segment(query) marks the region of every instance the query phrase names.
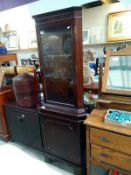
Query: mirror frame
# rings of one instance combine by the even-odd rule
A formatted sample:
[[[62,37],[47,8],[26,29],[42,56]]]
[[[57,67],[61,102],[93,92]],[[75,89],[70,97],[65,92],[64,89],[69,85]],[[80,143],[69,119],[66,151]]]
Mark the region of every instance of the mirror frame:
[[[131,89],[130,91],[128,90],[124,90],[112,89],[107,87],[107,83],[109,71],[109,65],[110,57],[113,56],[131,56],[131,46],[129,46],[127,47],[115,52],[110,51],[112,50],[107,50],[106,56],[106,60],[105,65],[104,74],[102,82],[102,93],[112,94],[125,95],[131,96]]]

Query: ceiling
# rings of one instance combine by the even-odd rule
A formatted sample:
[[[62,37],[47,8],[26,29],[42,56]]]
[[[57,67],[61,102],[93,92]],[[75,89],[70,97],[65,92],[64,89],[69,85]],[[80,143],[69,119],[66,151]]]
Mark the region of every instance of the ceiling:
[[[14,1],[10,0],[2,0],[2,2],[0,2],[0,12],[5,10],[20,6],[26,4],[36,1],[38,0],[12,0]]]
[[[22,5],[37,1],[41,1],[43,5],[44,1],[45,0],[3,0],[0,4],[0,12],[2,12],[2,11],[17,7]],[[87,3],[83,4],[82,7],[90,8],[98,6],[105,4],[118,2],[121,0],[87,0]],[[55,3],[55,0],[54,1]]]

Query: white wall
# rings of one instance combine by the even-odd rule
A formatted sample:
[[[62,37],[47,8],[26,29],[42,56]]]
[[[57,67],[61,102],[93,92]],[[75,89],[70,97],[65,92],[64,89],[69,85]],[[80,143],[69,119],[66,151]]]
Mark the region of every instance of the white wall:
[[[22,41],[20,42],[18,47],[23,49],[27,49],[28,48],[28,44],[29,34],[30,32],[35,30],[35,25],[34,21],[30,15],[29,10],[27,5],[25,5],[23,6],[18,7],[8,10],[4,11],[0,13],[0,27],[4,33],[5,29],[5,25],[8,24],[10,29],[10,30],[14,30],[17,31],[18,39],[18,41]],[[29,49],[31,50],[20,50],[8,51],[8,53],[17,53],[18,59],[19,64],[21,64],[21,59],[26,59],[31,58],[31,54],[36,54],[37,57],[38,53],[37,49],[33,50]],[[0,32],[0,41],[2,41],[2,35]],[[21,46],[20,44],[21,42]]]
[[[112,12],[123,11],[123,10],[127,10],[131,9],[131,6],[128,5],[128,7],[123,5],[122,3],[113,3],[115,4],[110,4],[101,6],[88,9],[84,8],[83,11],[83,22],[82,20],[83,29],[88,28],[90,30],[90,34],[89,41],[90,44],[103,43],[107,42],[107,38],[108,20],[108,14]],[[96,50],[97,54],[96,56],[99,57],[99,56],[103,56],[103,53],[102,48],[105,46],[103,45],[99,45],[95,46],[90,46]],[[115,48],[113,47],[117,47],[121,44],[115,45],[117,44],[113,44],[111,45],[105,45],[106,47]],[[85,46],[84,48],[86,49],[87,47]],[[131,4],[131,1],[130,2]]]
[[[124,7],[121,3],[114,3],[116,4],[105,5],[93,8],[87,9],[83,9],[83,28],[89,28],[90,30],[90,42],[92,45],[95,41],[95,43],[98,41],[96,39],[96,42],[94,37],[96,36],[93,36],[98,34],[98,33],[102,35],[101,38],[101,40],[97,42],[105,42],[107,41],[107,36],[108,20],[108,14],[112,12],[122,11],[124,10],[131,9],[131,8]]]
[[[10,30],[16,30],[20,32],[22,31],[31,30],[34,26],[34,22],[31,17],[29,13],[29,10],[27,5],[22,6],[18,7],[8,10],[4,11],[0,13],[0,26],[4,32],[4,28],[5,24],[9,24],[10,28]]]

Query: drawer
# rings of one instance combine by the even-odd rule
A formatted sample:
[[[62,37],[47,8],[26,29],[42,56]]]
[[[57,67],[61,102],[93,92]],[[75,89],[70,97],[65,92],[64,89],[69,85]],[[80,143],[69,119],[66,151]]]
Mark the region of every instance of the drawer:
[[[131,155],[131,137],[112,133],[107,131],[99,130],[101,129],[90,128],[90,142],[94,144],[102,146],[116,150],[124,153],[129,154]]]
[[[98,160],[109,164],[114,166],[119,167],[124,170],[129,171],[131,172],[131,156],[118,152],[113,150],[98,146],[92,144],[91,147],[91,157],[95,159],[96,160]]]

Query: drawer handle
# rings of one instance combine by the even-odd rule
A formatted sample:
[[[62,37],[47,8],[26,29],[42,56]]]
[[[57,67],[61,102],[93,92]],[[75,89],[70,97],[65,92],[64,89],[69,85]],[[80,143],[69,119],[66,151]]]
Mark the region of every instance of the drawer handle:
[[[102,152],[101,157],[108,158],[110,156],[107,154],[103,153]]]
[[[108,138],[104,137],[100,137],[100,140],[103,142],[110,142],[110,140]]]

